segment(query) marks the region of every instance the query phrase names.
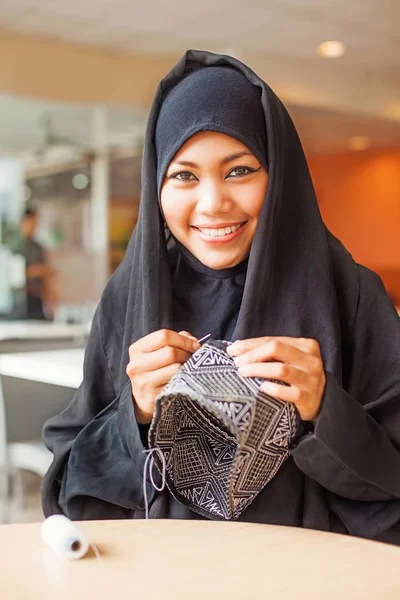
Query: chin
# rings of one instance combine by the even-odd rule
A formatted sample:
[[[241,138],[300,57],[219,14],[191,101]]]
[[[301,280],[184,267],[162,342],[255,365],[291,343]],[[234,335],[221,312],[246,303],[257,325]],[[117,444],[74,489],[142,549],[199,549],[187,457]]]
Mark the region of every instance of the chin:
[[[201,255],[197,254],[196,256],[203,264],[209,268],[216,270],[220,270],[234,267],[238,265],[244,259],[241,257],[235,257],[209,256]]]

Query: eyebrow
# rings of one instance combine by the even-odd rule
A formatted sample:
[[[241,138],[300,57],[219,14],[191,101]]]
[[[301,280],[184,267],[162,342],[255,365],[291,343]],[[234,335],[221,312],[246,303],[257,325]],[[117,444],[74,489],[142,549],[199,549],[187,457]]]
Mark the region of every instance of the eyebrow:
[[[224,158],[221,162],[222,166],[244,156],[253,156],[252,153],[248,152],[239,152],[241,153],[236,153],[228,156]],[[194,162],[181,160],[176,160],[178,161],[173,161],[173,164],[177,164],[193,168],[197,168],[198,164]]]

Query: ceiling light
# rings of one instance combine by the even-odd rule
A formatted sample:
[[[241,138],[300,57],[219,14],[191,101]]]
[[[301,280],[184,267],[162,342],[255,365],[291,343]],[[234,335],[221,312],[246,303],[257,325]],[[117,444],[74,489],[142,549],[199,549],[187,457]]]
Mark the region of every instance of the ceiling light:
[[[327,58],[338,58],[344,55],[346,51],[346,46],[343,42],[339,41],[325,41],[317,46],[316,52],[320,57]]]
[[[87,188],[89,183],[89,179],[86,174],[79,173],[73,176],[72,182],[74,187],[79,190],[83,190]]]
[[[355,151],[359,151],[367,149],[369,145],[369,140],[367,137],[363,136],[354,136],[350,138],[349,137],[348,144],[350,149]]]

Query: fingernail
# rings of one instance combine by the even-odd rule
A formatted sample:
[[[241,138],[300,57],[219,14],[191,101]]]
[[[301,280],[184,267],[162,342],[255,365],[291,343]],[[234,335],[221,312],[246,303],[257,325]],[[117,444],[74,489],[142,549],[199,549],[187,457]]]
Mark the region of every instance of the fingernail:
[[[231,355],[231,356],[235,356],[239,354],[240,352],[240,347],[238,343],[236,342],[227,347],[227,353]]]
[[[196,352],[201,346],[198,341],[194,341],[196,342],[193,342],[192,347],[194,352]]]

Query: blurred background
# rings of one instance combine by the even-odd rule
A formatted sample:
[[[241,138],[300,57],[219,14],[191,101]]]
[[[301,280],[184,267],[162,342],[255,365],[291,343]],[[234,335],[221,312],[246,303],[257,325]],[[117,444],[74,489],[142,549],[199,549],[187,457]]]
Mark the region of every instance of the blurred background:
[[[14,255],[11,268],[5,269],[4,246],[14,254],[22,214],[27,206],[36,212],[35,239],[41,245],[51,270],[45,295],[44,316],[61,321],[82,322],[94,307],[108,277],[120,261],[137,217],[140,194],[140,163],[146,117],[157,83],[188,47],[229,53],[249,64],[286,103],[300,134],[307,155],[323,217],[331,230],[344,242],[356,260],[379,272],[395,303],[400,305],[400,168],[400,35],[398,26],[400,4],[392,0],[310,0],[262,0],[203,2],[189,8],[184,1],[136,3],[123,0],[88,0],[84,3],[64,0],[3,0],[0,12],[0,206],[2,222],[2,270],[12,273],[1,277],[0,312],[3,318],[27,315],[19,288],[24,287],[22,272]]]
[[[395,305],[400,306],[400,77],[400,3],[396,0],[273,0],[219,0],[187,4],[181,0],[139,2],[123,0],[1,0],[0,16],[0,319],[4,325],[27,320],[46,320],[83,329],[68,330],[44,343],[42,333],[16,333],[0,335],[0,352],[83,348],[88,325],[106,281],[121,260],[138,215],[142,147],[147,114],[157,83],[188,48],[228,53],[246,62],[268,83],[287,106],[303,142],[323,218],[330,230],[342,240],[356,260],[379,273]],[[11,410],[6,401],[4,440],[21,439],[21,433],[10,433]],[[17,378],[3,370],[3,389]],[[16,392],[11,386],[6,395],[15,403]]]

